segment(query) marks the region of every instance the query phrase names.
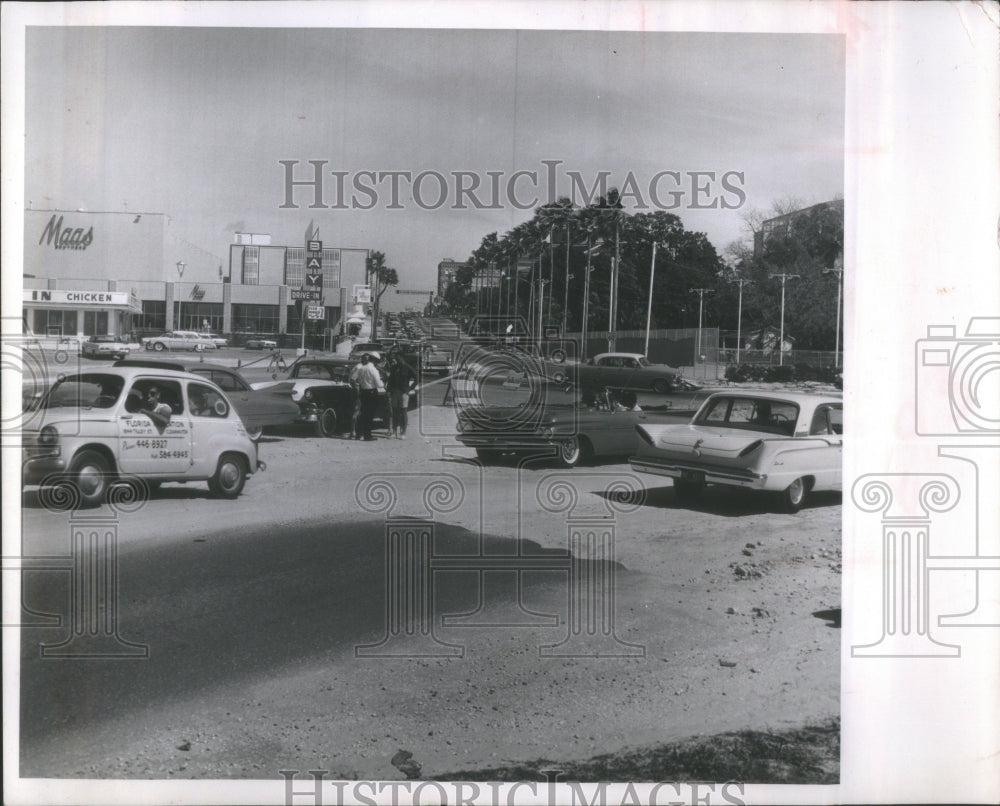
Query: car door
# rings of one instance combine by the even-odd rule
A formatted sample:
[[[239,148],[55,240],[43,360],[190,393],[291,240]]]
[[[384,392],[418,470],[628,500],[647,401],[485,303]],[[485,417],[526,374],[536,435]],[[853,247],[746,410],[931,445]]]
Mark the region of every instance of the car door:
[[[223,390],[237,412],[249,429],[270,424],[269,415],[272,413],[268,410],[267,403],[270,398],[268,395],[252,391],[242,378],[234,373],[219,369],[213,369],[206,375]]]
[[[815,451],[814,471],[815,481],[814,489],[832,489],[837,490],[842,488],[843,435],[843,415],[842,404],[830,404],[817,406],[811,422],[809,432],[810,436],[819,436],[827,443],[827,447],[822,447]]]
[[[180,382],[176,380],[144,376],[134,379],[125,397],[125,403],[118,417],[118,465],[123,473],[148,477],[185,475],[191,467],[191,421],[185,405]],[[160,400],[171,408],[170,421],[161,428],[147,415],[140,411],[152,385],[160,389]]]

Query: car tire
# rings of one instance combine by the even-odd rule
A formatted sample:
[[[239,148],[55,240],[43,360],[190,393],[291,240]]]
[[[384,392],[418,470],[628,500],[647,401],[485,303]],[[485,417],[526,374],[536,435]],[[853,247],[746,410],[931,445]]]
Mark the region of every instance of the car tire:
[[[693,503],[699,499],[703,492],[705,484],[697,481],[686,481],[679,479],[674,479],[673,486],[675,495],[679,502],[683,504],[688,504]]]
[[[246,482],[247,466],[246,458],[238,454],[225,454],[220,458],[215,475],[208,482],[209,490],[217,497],[228,499],[236,499],[242,491]]]
[[[331,407],[327,407],[320,410],[316,421],[315,432],[317,437],[331,438],[337,435],[337,415],[335,409]]]
[[[560,463],[565,467],[576,467],[585,464],[590,460],[592,452],[589,444],[585,438],[578,436],[573,436],[558,442],[558,458]]]
[[[670,387],[669,382],[665,379],[660,379],[653,381],[652,388],[653,392],[660,394],[668,394]]]
[[[161,342],[158,342],[154,343],[153,348],[156,352],[161,352],[165,349],[165,345]]]
[[[244,426],[248,437],[255,442],[262,438],[263,432],[263,426],[258,425],[256,426]]]
[[[104,503],[113,475],[110,463],[101,453],[91,450],[84,450],[75,456],[69,469],[68,482],[73,486],[80,507],[89,508],[95,507]]]
[[[779,494],[779,498],[781,509],[784,513],[793,514],[801,510],[807,497],[809,486],[806,479],[800,477],[793,482]]]

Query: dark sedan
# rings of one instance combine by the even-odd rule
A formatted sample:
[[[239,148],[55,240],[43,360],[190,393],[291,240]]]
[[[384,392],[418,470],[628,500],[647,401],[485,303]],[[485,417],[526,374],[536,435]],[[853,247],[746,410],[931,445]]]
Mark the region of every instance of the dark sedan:
[[[637,448],[636,424],[684,422],[686,418],[659,412],[644,411],[635,404],[635,396],[627,393],[615,395],[608,390],[579,401],[550,387],[539,400],[529,400],[514,405],[464,406],[458,410],[457,438],[463,445],[474,448],[480,461],[486,464],[499,460],[504,453],[523,454],[551,453],[563,466],[572,467],[611,457],[624,457]]]

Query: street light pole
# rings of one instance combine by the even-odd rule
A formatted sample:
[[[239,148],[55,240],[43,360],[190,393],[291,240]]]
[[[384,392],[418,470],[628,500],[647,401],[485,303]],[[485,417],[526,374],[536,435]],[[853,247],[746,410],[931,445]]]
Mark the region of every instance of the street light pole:
[[[842,285],[843,267],[843,262],[842,257],[838,256],[834,263],[834,267],[822,270],[824,274],[832,273],[837,275],[838,286],[837,303],[837,309],[835,331],[835,366],[839,369],[840,363],[840,343],[841,319],[842,301],[841,303],[843,284]]]
[[[180,281],[178,284],[178,323],[175,329],[183,330],[182,319],[182,298],[180,295]],[[186,265],[181,259],[175,264],[179,275],[179,279],[182,278]]]
[[[780,329],[778,351],[779,349],[779,366],[783,366],[783,345],[785,298],[785,286],[788,279],[800,278],[800,275],[783,273],[771,273],[768,278],[780,277],[782,287],[781,304]]]
[[[587,261],[585,273],[584,294],[581,349],[581,362],[587,358],[587,343],[589,311],[589,294],[592,257],[591,235],[588,232],[587,247]]]
[[[658,243],[654,240],[652,250],[647,314],[647,322],[644,354],[648,360],[650,333],[654,282],[655,270],[655,265]]]
[[[695,358],[696,362],[701,356],[703,301],[705,293],[712,293],[712,289],[704,288],[689,289],[691,293],[697,293],[699,296],[698,332],[696,342],[696,353]]]
[[[731,281],[738,283],[739,288],[738,307],[738,322],[737,337],[736,364],[738,365],[740,361],[741,337],[742,300],[743,286],[748,280],[742,277],[737,277]]]
[[[567,220],[566,227],[566,264],[564,284],[564,304],[562,314],[562,337],[565,338],[567,327],[568,299],[568,288],[570,276],[570,226]]]

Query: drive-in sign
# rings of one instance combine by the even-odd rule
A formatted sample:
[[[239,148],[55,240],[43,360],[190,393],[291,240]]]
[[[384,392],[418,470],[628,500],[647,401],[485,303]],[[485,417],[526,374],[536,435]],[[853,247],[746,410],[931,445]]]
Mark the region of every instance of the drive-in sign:
[[[309,289],[304,288],[300,289],[291,289],[291,300],[302,300],[319,301],[321,298],[321,291],[317,289]]]

